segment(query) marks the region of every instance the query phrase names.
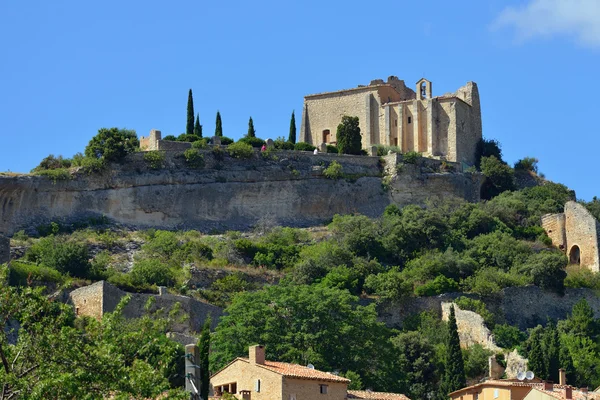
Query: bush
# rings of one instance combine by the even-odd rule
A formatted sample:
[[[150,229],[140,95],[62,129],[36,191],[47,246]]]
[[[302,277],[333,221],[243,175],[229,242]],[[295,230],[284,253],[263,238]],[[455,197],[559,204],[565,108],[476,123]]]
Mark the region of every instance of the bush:
[[[566,270],[567,276],[564,281],[565,287],[572,288],[588,288],[596,290],[600,290],[600,274],[591,271],[589,268],[578,265],[569,265]]]
[[[221,145],[226,146],[230,144],[234,143],[234,140],[228,137],[222,136],[220,137]]]
[[[145,162],[148,164],[149,168],[157,170],[162,168],[164,164],[165,157],[163,153],[159,151],[149,151],[145,152],[143,157]]]
[[[411,294],[412,290],[412,285],[406,281],[397,267],[393,267],[390,271],[382,273],[371,275],[366,278],[364,286],[368,293],[374,294],[385,300],[398,300]]]
[[[475,165],[478,170],[480,167],[481,161],[483,157],[488,157],[493,156],[502,162],[502,154],[501,147],[498,141],[492,139],[488,140],[482,138],[476,145],[475,158]]]
[[[237,142],[245,143],[250,145],[255,148],[261,148],[266,142],[262,139],[255,137],[249,137],[247,136],[242,138]]]
[[[397,146],[377,145],[377,155],[379,156],[383,156],[388,155],[389,152],[401,154],[401,149]]]
[[[294,145],[294,150],[299,151],[314,151],[316,147],[313,146],[305,142],[299,142]]]
[[[54,282],[55,283],[62,283],[64,280],[63,276],[57,270],[41,265],[31,264],[19,261],[11,261],[9,268],[9,284],[13,286],[28,286],[32,281],[46,283]]]
[[[139,142],[135,130],[130,130],[114,128],[103,128],[98,131],[97,135],[92,138],[85,150],[85,156],[110,161],[120,161],[128,154],[136,151],[139,147]]]
[[[168,266],[164,265],[160,260],[154,259],[144,259],[136,262],[133,267],[130,273],[132,282],[137,285],[147,285],[168,286],[172,286],[175,281],[175,276]]]
[[[162,140],[171,141],[177,141],[177,138],[173,135],[168,135],[164,137],[163,136]]]
[[[192,134],[180,134],[176,139],[176,141],[181,142],[188,142],[192,143],[200,140],[201,139],[200,136],[199,136]]]
[[[142,246],[142,250],[150,257],[159,257],[165,260],[171,258],[180,247],[180,243],[175,233],[168,231],[159,231],[154,232],[153,236]]]
[[[539,253],[531,255],[527,261],[522,265],[518,267],[518,272],[529,274],[532,279],[534,284],[545,290],[552,291],[563,296],[565,290],[564,281],[567,275],[565,268],[568,262],[566,256],[561,252],[556,250],[554,251],[543,251]]]
[[[511,272],[504,272],[495,268],[482,268],[475,273],[474,275],[467,278],[463,281],[463,285],[466,290],[480,295],[481,296],[488,296],[494,293],[499,293],[504,287],[514,287],[525,286],[531,283],[531,279],[527,276]]]
[[[227,145],[227,150],[232,157],[240,159],[249,159],[255,156],[254,150],[252,146],[246,143],[240,142],[235,143]]]
[[[63,237],[57,237],[52,235],[41,239],[30,247],[27,251],[25,255],[26,260],[45,265],[58,271],[76,277],[87,277],[90,269],[89,256],[87,245],[65,240]]]
[[[407,164],[417,164],[418,161],[422,154],[415,151],[409,151],[403,155],[403,162]]]
[[[279,137],[274,141],[274,145],[275,149],[282,150],[294,150],[294,143],[287,141],[282,137]]]
[[[454,280],[441,275],[434,279],[429,281],[422,285],[415,288],[415,294],[418,296],[432,296],[444,293],[454,292],[458,291],[458,283]]]
[[[30,172],[37,172],[45,170],[51,170],[71,167],[72,163],[71,159],[65,159],[61,156],[56,157],[51,154],[44,158],[37,167],[36,167]]]
[[[538,164],[539,160],[536,158],[530,157],[526,157],[520,160],[518,160],[514,165],[514,170],[528,171],[532,172],[536,174],[538,173]]]
[[[493,329],[495,325],[495,318],[493,314],[487,310],[485,303],[480,300],[476,299],[472,299],[467,297],[462,296],[453,301],[457,306],[463,310],[467,310],[475,312],[481,316],[488,327],[488,328]]]
[[[340,179],[343,175],[343,168],[341,164],[336,161],[333,161],[323,172],[323,173],[327,178],[332,179]]]
[[[488,200],[496,196],[505,191],[515,190],[514,175],[514,171],[506,164],[494,156],[489,157],[483,157],[481,160],[481,171],[485,178],[481,191],[481,195],[482,199]]]
[[[205,139],[202,139],[192,142],[192,148],[197,149],[205,149],[208,147],[207,140]]]
[[[473,346],[463,351],[464,369],[466,377],[473,379],[474,378],[480,378],[488,374],[489,363],[488,359],[493,353],[489,350],[485,349],[479,344],[474,344]]]
[[[495,341],[498,346],[507,349],[511,350],[518,346],[527,339],[527,335],[516,327],[506,324],[496,325],[493,331]]]
[[[224,159],[224,154],[225,154],[224,150],[220,147],[213,147],[211,151],[215,160],[220,161]]]
[[[38,170],[34,174],[46,177],[50,179],[55,183],[60,180],[67,180],[71,179],[71,174],[69,170],[65,168],[57,168],[59,169],[42,170]]]
[[[204,167],[205,165],[204,155],[199,152],[197,148],[191,148],[185,150],[183,154],[185,159],[188,166],[199,169]]]
[[[339,153],[339,149],[336,146],[328,144],[326,145],[327,153],[337,154]]]

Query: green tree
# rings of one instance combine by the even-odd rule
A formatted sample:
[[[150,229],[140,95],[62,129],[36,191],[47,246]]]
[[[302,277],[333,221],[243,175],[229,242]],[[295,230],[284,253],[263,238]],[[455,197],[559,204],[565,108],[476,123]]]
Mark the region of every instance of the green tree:
[[[248,130],[246,136],[247,137],[251,138],[255,138],[256,136],[256,134],[254,126],[252,117],[249,118],[248,126]]]
[[[221,116],[219,111],[217,111],[216,120],[215,136],[216,136],[223,137],[222,122]]]
[[[442,395],[445,397],[450,393],[466,386],[466,382],[464,365],[457,328],[454,306],[452,305],[450,309],[450,314],[448,324],[448,330],[446,346],[446,356],[444,364],[444,376],[440,387]]]
[[[295,114],[293,110],[291,117],[289,133],[288,140],[291,143],[295,144],[296,142],[296,129]]]
[[[71,276],[84,278],[88,277],[89,271],[91,266],[89,262],[90,258],[87,245],[68,240],[63,236],[56,236],[52,235],[41,239],[30,247],[26,253],[26,259],[46,266],[54,269],[60,272]]]
[[[536,376],[543,378],[547,375],[548,369],[546,363],[546,359],[543,346],[543,328],[539,324],[536,328],[532,329],[526,345],[528,349],[527,353],[528,363],[528,369],[534,372]]]
[[[434,359],[434,347],[419,332],[414,331],[410,332],[404,332],[393,338],[391,340],[398,354],[397,359],[399,366],[401,385],[401,392],[414,399],[426,399],[430,393],[434,392],[435,383],[437,380]]]
[[[347,154],[360,154],[362,149],[362,138],[359,125],[359,117],[343,116],[341,122],[337,128],[337,146],[340,153]]]
[[[197,114],[196,117],[193,133],[193,135],[197,136],[198,138],[202,138],[202,126],[199,121],[199,114]]]
[[[89,142],[85,150],[85,156],[98,159],[105,161],[121,161],[126,155],[135,151],[139,148],[139,141],[134,130],[119,129],[114,127],[109,129],[105,128],[101,128],[95,136]]]
[[[209,361],[210,345],[210,338],[211,320],[210,315],[205,321],[203,325],[199,342],[200,363],[201,383],[201,392],[200,394],[202,399],[208,399],[209,392],[210,378],[210,365]]]
[[[560,362],[560,344],[558,331],[553,321],[549,321],[544,330],[543,339],[544,354],[545,358],[546,375],[543,379],[559,382],[559,375],[558,371],[561,367]]]
[[[194,109],[193,100],[192,89],[189,89],[187,107],[187,113],[186,134],[190,135],[194,133]]]
[[[526,262],[518,267],[519,272],[528,274],[533,278],[533,283],[543,289],[553,291],[560,295],[564,295],[565,286],[564,281],[567,275],[565,269],[567,265],[567,258],[562,252],[558,251],[546,251],[531,255]]]
[[[258,343],[266,345],[267,358],[304,365],[311,363],[322,370],[354,371],[360,375],[365,385],[387,390],[395,384],[391,345],[388,339],[392,333],[382,323],[378,322],[374,304],[365,307],[358,305],[358,298],[343,290],[329,288],[318,285],[289,285],[282,284],[254,292],[244,292],[235,296],[215,332],[211,356],[211,369],[217,371],[236,357],[246,355],[249,345]],[[365,359],[364,354],[371,355]]]
[[[514,176],[514,172],[510,167],[495,156],[490,156],[481,158],[481,171],[485,178],[481,191],[481,198],[488,200],[496,196],[505,191],[515,190]]]
[[[493,139],[488,140],[483,138],[476,144],[475,157],[475,165],[479,170],[481,163],[482,157],[488,157],[493,156],[502,162],[502,153],[501,146],[499,142]]]

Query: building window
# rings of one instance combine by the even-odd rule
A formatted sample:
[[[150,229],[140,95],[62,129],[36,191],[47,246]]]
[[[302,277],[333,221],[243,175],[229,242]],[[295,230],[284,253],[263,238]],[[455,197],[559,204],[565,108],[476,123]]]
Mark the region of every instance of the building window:
[[[397,119],[395,119],[394,122],[394,126],[398,127],[396,126],[398,126],[397,121]]]
[[[327,394],[328,392],[328,385],[320,385],[320,393],[323,394]]]
[[[257,379],[255,387],[255,391],[258,392],[260,392],[261,386],[261,380],[259,379]]]
[[[408,118],[408,124],[411,124],[412,122],[412,118],[410,115]]]
[[[79,314],[79,307],[76,307],[75,312],[77,317]]]
[[[494,389],[494,399],[500,398],[499,397],[499,389]]]

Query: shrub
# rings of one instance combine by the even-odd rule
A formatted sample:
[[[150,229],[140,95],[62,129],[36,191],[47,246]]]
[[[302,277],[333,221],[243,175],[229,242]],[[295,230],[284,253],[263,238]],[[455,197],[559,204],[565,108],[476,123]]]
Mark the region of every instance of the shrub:
[[[336,161],[333,161],[323,172],[326,177],[330,179],[340,179],[343,175],[343,168],[341,164]]]
[[[417,296],[431,296],[440,294],[444,293],[455,292],[458,290],[458,283],[454,280],[441,275],[434,279],[429,281],[422,285],[416,287],[414,291]]]
[[[162,168],[164,164],[165,157],[163,153],[159,151],[148,151],[144,153],[144,161],[148,164],[149,168],[157,170],[158,169]]]
[[[569,265],[566,270],[567,276],[564,281],[565,287],[572,288],[588,288],[598,290],[600,290],[600,276],[598,273],[592,272],[589,268],[578,265]]]
[[[252,146],[246,143],[240,142],[235,143],[227,145],[227,150],[232,157],[240,159],[251,159],[254,155],[254,150]]]
[[[361,154],[362,146],[362,137],[359,125],[359,117],[343,116],[341,122],[338,126],[336,135],[337,139],[337,146],[341,154]]]
[[[158,230],[160,231],[155,231],[151,239],[142,246],[142,250],[150,257],[160,257],[166,260],[173,256],[176,251],[180,248],[180,244],[176,234],[172,232]]]
[[[282,137],[279,137],[274,141],[274,145],[275,149],[282,150],[294,150],[294,143],[287,141]]]
[[[493,156],[499,160],[502,160],[502,153],[500,143],[497,141],[492,139],[488,140],[483,138],[476,144],[475,157],[475,164],[476,168],[480,168],[481,161],[483,157],[488,157]]]
[[[527,276],[511,272],[504,272],[495,268],[482,268],[475,273],[474,275],[467,278],[463,281],[463,286],[469,291],[484,296],[488,296],[494,293],[498,293],[502,289],[506,287],[512,287],[525,286],[531,283],[531,279]]]
[[[83,157],[79,163],[81,168],[84,173],[89,174],[99,173],[103,171],[106,165],[104,161],[100,159],[88,157]]]
[[[471,378],[478,378],[487,375],[489,366],[489,358],[493,353],[489,350],[485,349],[479,344],[474,344],[473,346],[463,351],[464,365],[464,369],[466,377]]]
[[[511,350],[518,346],[527,339],[527,335],[516,327],[506,324],[496,325],[493,331],[495,341],[498,346],[507,349]]]
[[[177,137],[176,137],[173,135],[168,135],[164,137],[163,136],[162,140],[171,141],[177,141]]]
[[[486,306],[484,302],[480,300],[476,299],[472,299],[464,296],[462,296],[453,301],[459,308],[475,312],[481,316],[488,327],[488,328],[493,329],[495,325],[495,321],[494,314],[488,311]]]
[[[403,155],[403,162],[407,164],[417,164],[418,161],[422,154],[415,151],[409,151]]]
[[[383,156],[388,155],[389,152],[401,154],[401,149],[397,146],[377,145],[377,155],[379,156]]]
[[[59,169],[42,170],[38,170],[34,174],[46,177],[50,179],[55,183],[60,180],[67,180],[71,179],[71,175],[69,170],[65,168],[57,168]]]
[[[208,147],[207,140],[205,139],[202,139],[192,142],[192,148],[197,149],[205,149]]]
[[[146,285],[169,286],[174,285],[175,279],[173,272],[159,260],[155,259],[144,259],[136,262],[133,267],[130,273],[132,282],[137,285]]]
[[[515,190],[514,177],[514,171],[506,164],[494,156],[484,157],[481,160],[481,171],[485,178],[481,191],[481,198],[488,200],[496,196],[505,191]]]
[[[199,136],[192,134],[182,134],[177,137],[176,141],[183,142],[188,142],[192,143],[200,140],[201,139]]]
[[[412,290],[410,283],[406,282],[398,268],[394,267],[390,271],[368,276],[365,281],[365,288],[368,293],[372,293],[384,300],[398,300],[411,294]]]
[[[339,149],[336,146],[327,144],[326,146],[327,152],[328,153],[337,154],[339,153]]]
[[[533,283],[543,289],[552,291],[563,296],[565,288],[564,280],[567,275],[565,268],[567,265],[567,257],[561,252],[557,250],[555,251],[543,251],[539,253],[531,255],[526,262],[518,267],[519,272],[529,274],[533,281]]]
[[[199,168],[197,169],[203,168],[205,164],[204,155],[199,152],[196,148],[191,148],[185,150],[183,154],[186,161],[187,165],[193,168]]]
[[[88,275],[90,268],[88,248],[85,244],[81,244],[67,240],[62,237],[57,237],[52,235],[41,239],[30,247],[27,251],[25,255],[26,260],[35,262],[41,264],[72,276],[86,278]]]
[[[299,151],[314,151],[316,147],[313,146],[305,142],[299,142],[294,145],[294,150]]]
[[[250,145],[255,148],[261,148],[266,142],[262,139],[255,137],[251,137],[247,136],[242,138],[237,142],[245,143]]]
[[[9,284],[13,286],[27,286],[33,281],[47,283],[48,282],[62,283],[64,280],[63,276],[55,269],[41,265],[31,264],[19,261],[11,261],[9,268]]]
[[[85,156],[110,161],[121,161],[126,155],[135,151],[139,148],[139,142],[135,130],[130,130],[114,128],[101,128],[96,135],[90,141],[85,150]]]
[[[30,172],[36,172],[44,170],[51,170],[71,167],[72,163],[71,159],[66,159],[61,156],[56,157],[51,154],[44,158],[37,167],[36,167]]]
[[[529,171],[537,174],[538,172],[538,164],[539,160],[537,158],[529,157],[525,157],[525,158],[518,160],[514,165],[514,170]]]
[[[227,146],[228,145],[234,143],[234,140],[228,137],[222,136],[220,137],[221,143],[221,145]]]
[[[211,151],[215,160],[219,161],[223,160],[225,152],[224,151],[221,147],[213,147]]]

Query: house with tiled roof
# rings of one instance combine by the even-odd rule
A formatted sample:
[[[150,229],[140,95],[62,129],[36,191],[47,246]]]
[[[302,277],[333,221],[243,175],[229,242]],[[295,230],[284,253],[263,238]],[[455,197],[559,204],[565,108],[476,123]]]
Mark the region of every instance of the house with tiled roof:
[[[566,378],[564,370],[560,369],[560,383],[556,384],[535,378],[531,380],[503,379],[490,379],[474,385],[466,387],[449,394],[449,397],[453,400],[552,400],[556,399],[569,400],[600,400],[600,393],[590,392],[585,388],[575,388],[566,384]]]
[[[218,399],[225,393],[233,394],[236,398],[246,400],[335,400],[358,399],[409,400],[405,396],[396,394],[361,391],[348,391],[347,387],[351,380],[332,373],[320,371],[310,366],[306,367],[296,364],[265,360],[265,346],[257,345],[249,347],[249,358],[237,358],[212,376],[210,380],[211,399]]]

